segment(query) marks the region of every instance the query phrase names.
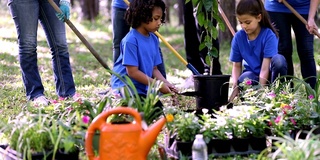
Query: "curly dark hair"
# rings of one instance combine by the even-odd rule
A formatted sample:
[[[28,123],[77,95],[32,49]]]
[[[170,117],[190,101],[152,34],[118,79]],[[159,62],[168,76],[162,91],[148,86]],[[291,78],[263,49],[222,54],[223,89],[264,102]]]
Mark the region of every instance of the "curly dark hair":
[[[127,22],[132,28],[136,28],[140,26],[142,22],[143,23],[148,23],[152,21],[153,21],[152,12],[154,8],[155,7],[159,7],[162,9],[163,13],[161,21],[161,23],[164,23],[165,21],[165,7],[166,9],[165,3],[161,0],[133,0],[130,4],[130,5],[126,12],[125,17],[125,18]]]

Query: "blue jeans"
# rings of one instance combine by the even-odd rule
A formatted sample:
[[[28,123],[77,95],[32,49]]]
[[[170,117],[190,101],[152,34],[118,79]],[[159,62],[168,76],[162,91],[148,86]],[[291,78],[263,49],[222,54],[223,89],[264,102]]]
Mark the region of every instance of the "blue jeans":
[[[124,18],[126,10],[121,8],[113,7],[112,10],[112,16],[111,21],[112,19],[113,35],[113,62],[115,63],[118,58],[120,54],[120,45],[121,41],[126,35],[129,32],[130,28],[130,24],[129,26]],[[160,50],[161,57],[162,59],[162,63],[157,66],[158,69],[165,78],[166,78],[165,66],[164,64],[163,57],[161,49]]]
[[[275,81],[277,77],[282,76],[288,75],[287,74],[287,64],[285,59],[283,55],[277,54],[276,55],[272,57],[270,67],[270,71],[271,73],[268,79],[269,81],[270,79],[271,83]],[[257,85],[259,82],[259,75],[256,74],[251,71],[245,70],[244,71],[240,76],[238,79],[238,84],[241,83],[247,78],[251,79],[253,81],[253,85]]]
[[[48,2],[47,0],[8,0],[8,5],[16,27],[18,38],[20,69],[21,67],[22,77],[26,92],[27,99],[31,100],[40,96],[44,95],[44,90],[38,68],[37,61],[37,39],[38,19],[44,31],[52,56],[52,61],[54,76],[56,91],[57,95],[61,97],[69,97],[74,95],[76,91],[69,59],[69,55],[66,37],[65,24],[58,19],[55,14],[56,13],[52,6]],[[59,0],[55,0],[55,4],[59,4]]]
[[[315,88],[316,80],[316,68],[314,56],[314,50],[313,46],[314,40],[314,36],[307,31],[306,27],[294,14],[288,13],[268,12],[270,16],[272,22],[275,23],[275,27],[279,30],[279,37],[278,50],[279,54],[284,55],[288,64],[288,75],[294,75],[293,61],[292,59],[293,49],[291,33],[291,26],[294,32],[297,47],[297,51],[300,61],[301,73],[303,78],[308,78],[305,82],[309,83],[312,88]],[[300,15],[306,19],[308,18],[308,15]]]

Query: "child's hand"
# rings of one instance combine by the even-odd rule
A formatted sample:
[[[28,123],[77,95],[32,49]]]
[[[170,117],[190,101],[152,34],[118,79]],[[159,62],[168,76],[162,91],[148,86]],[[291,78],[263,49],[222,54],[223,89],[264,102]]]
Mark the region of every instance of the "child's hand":
[[[160,92],[164,94],[171,93],[171,90],[167,84],[168,83],[162,83],[160,90]]]
[[[167,83],[168,86],[172,92],[177,93],[179,92],[177,88],[173,85],[169,83]]]

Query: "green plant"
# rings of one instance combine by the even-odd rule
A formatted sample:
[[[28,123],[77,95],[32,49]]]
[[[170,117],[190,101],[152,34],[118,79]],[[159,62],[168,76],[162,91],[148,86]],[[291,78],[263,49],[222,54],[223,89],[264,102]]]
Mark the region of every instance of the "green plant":
[[[193,113],[189,113],[181,111],[175,115],[174,116],[174,120],[172,123],[173,128],[172,126],[173,131],[171,132],[176,132],[177,134],[177,139],[183,142],[193,142],[193,141],[195,138],[196,134],[200,133],[200,128],[201,130],[202,126],[200,122],[201,120]]]
[[[228,116],[226,116],[226,114],[222,112],[217,112],[213,115],[215,116],[214,123],[214,128],[212,129],[214,136],[215,139],[232,139],[233,126]]]
[[[208,144],[211,139],[214,138],[214,133],[213,129],[215,128],[215,123],[214,119],[213,119],[211,114],[208,114],[208,110],[206,109],[202,109],[203,113],[203,115],[200,115],[202,121],[200,121],[200,122],[202,126],[202,128],[200,132],[203,134],[205,142]]]
[[[271,153],[267,156],[273,159],[281,159],[294,160],[301,159],[308,160],[319,159],[320,157],[320,144],[318,140],[319,138],[319,134],[318,136],[314,136],[304,140],[303,139],[299,139],[295,140],[288,136],[280,137],[269,137],[273,140],[276,140],[275,147],[276,145],[277,149],[274,153]]]
[[[50,139],[49,133],[47,129],[50,128],[51,122],[52,119],[48,116],[40,113],[38,114],[27,114],[23,112],[14,119],[10,119],[7,123],[2,126],[2,130],[9,140],[10,147],[18,152],[23,153],[23,157],[30,157],[32,153],[42,153],[46,154],[50,153],[53,148],[51,147],[54,145]]]
[[[266,119],[267,120],[270,118],[264,114],[266,113],[263,113],[257,112],[252,114],[251,113],[250,117],[246,123],[248,123],[248,128],[252,136],[257,137],[261,137],[265,136],[266,130],[268,127],[266,123]]]
[[[208,55],[207,57],[210,62],[210,65],[213,59],[214,58],[218,57],[219,54],[217,48],[215,48],[212,44],[212,40],[217,38],[219,33],[217,27],[213,25],[213,21],[215,18],[220,29],[223,31],[225,30],[225,27],[219,15],[218,5],[218,1],[208,0],[186,0],[185,4],[186,3],[189,3],[191,1],[193,6],[196,10],[196,16],[198,23],[200,26],[205,28],[205,33],[206,34],[202,33],[201,34],[201,39],[205,39],[200,43],[199,48],[200,51],[204,49],[204,48],[208,48]],[[202,37],[204,35],[206,37]]]
[[[115,73],[111,71],[110,72],[115,75],[122,81],[127,85],[120,90],[124,91],[122,93],[121,101],[119,103],[120,106],[126,106],[131,107],[137,109],[137,111],[143,113],[144,119],[148,125],[149,125],[162,114],[163,114],[162,108],[155,106],[160,100],[160,98],[163,98],[170,95],[171,94],[161,94],[159,90],[160,90],[162,83],[163,82],[157,81],[155,80],[148,85],[147,95],[146,93],[145,97],[141,97],[138,93],[136,88],[131,79],[127,76],[122,77],[116,73]]]

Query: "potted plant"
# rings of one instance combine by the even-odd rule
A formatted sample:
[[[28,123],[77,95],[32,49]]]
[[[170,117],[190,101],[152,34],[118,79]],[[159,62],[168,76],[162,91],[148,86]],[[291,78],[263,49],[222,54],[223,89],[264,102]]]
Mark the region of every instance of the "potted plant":
[[[176,134],[177,150],[181,152],[184,155],[190,156],[191,155],[192,145],[195,138],[196,134],[200,133],[200,130],[202,127],[200,120],[194,113],[190,113],[182,111],[180,111],[174,115],[174,119],[175,119],[173,123],[171,123],[171,132],[177,133]]]
[[[219,110],[219,107],[228,103],[228,97],[229,87],[230,75],[193,75],[195,91],[193,94],[188,94],[196,97],[197,108],[206,108],[212,110],[212,109]],[[206,34],[201,34],[206,36],[200,38],[204,40],[202,41],[199,46],[200,51],[207,47],[208,53],[207,60],[211,62],[206,64],[211,64],[213,59],[218,57],[218,51],[212,44],[212,40],[218,38],[218,31],[216,27],[215,27],[212,22],[214,18],[217,22],[220,29],[224,30],[224,25],[219,15],[218,6],[218,1],[206,0],[196,0],[194,1],[188,0],[184,3],[191,3],[196,10],[196,15],[198,23],[200,26],[205,28]]]
[[[54,118],[49,115],[40,113],[34,114],[23,112],[18,116],[14,119],[8,120],[8,122],[2,125],[2,129],[4,133],[8,138],[9,142],[10,152],[18,158],[29,159],[55,159],[78,158],[78,151],[77,146],[75,141],[67,141],[63,130],[60,124]],[[70,155],[74,155],[71,158]]]
[[[211,144],[213,149],[214,147],[215,152],[220,153],[226,153],[230,152],[231,148],[231,140],[233,136],[232,133],[232,125],[230,119],[226,116],[221,114],[217,114],[215,115],[214,124],[214,128],[212,129],[213,131],[214,136],[209,143],[210,146]]]

